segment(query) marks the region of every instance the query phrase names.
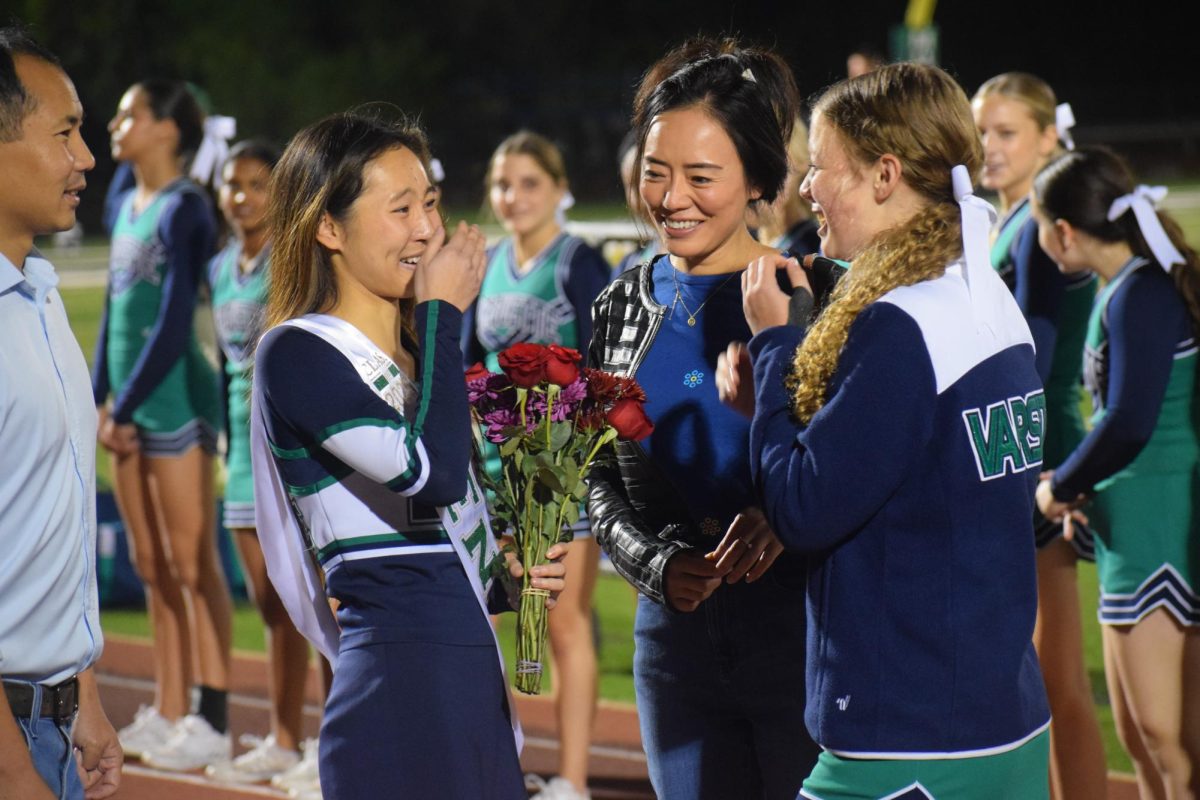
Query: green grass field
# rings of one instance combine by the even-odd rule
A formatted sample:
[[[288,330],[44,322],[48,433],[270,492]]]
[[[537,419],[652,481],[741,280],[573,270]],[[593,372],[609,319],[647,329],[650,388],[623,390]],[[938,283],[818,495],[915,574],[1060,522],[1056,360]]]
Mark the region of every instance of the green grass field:
[[[632,589],[621,577],[602,573],[597,583],[594,604],[599,622],[600,696],[605,699],[633,703],[634,699],[632,668],[633,647],[632,632],[636,600]],[[1094,565],[1084,563],[1079,570],[1079,591],[1084,624],[1085,655],[1110,769],[1131,771],[1130,762],[1116,737],[1104,677],[1099,625],[1096,619],[1097,582]],[[255,608],[241,602],[235,609],[233,642],[236,649],[262,653],[265,649],[263,627]],[[109,633],[150,637],[149,619],[143,611],[131,609],[110,609],[102,611],[102,628]],[[499,634],[509,668],[509,674],[513,674],[515,614],[502,617]],[[552,676],[546,688],[553,684]]]
[[[632,663],[632,631],[635,602],[633,591],[623,579],[613,575],[600,575],[594,600],[600,627],[600,695],[605,699],[633,702]],[[1104,677],[1099,625],[1096,619],[1097,581],[1094,565],[1084,564],[1079,569],[1079,589],[1084,628],[1085,655],[1104,738],[1109,768],[1130,772],[1130,761],[1116,738]],[[103,289],[67,289],[62,292],[75,331],[90,362],[95,342],[103,300]],[[238,605],[234,622],[234,646],[238,649],[261,652],[264,648],[262,624],[252,606]],[[137,610],[107,610],[102,614],[103,628],[109,632],[149,637],[149,624],[144,612]],[[1192,244],[1200,242],[1200,209],[1192,209],[1176,213]],[[511,668],[514,649],[514,615],[505,615],[500,628],[500,637]],[[580,219],[608,219],[618,216],[611,207],[584,210],[576,217]],[[103,488],[109,487],[107,458],[99,458],[97,483]],[[470,220],[487,221],[468,210]]]
[[[633,648],[632,630],[636,601],[634,591],[622,578],[609,574],[599,576],[594,601],[599,627],[599,641],[600,697],[611,700],[634,703],[632,668]],[[233,623],[233,645],[235,649],[251,652],[265,652],[263,625],[255,607],[246,603],[237,603]],[[107,609],[102,611],[102,628],[106,633],[150,637],[150,625],[146,613],[139,609]],[[498,636],[506,656],[508,673],[514,675],[515,631],[515,614],[501,615]],[[553,683],[551,667],[551,680],[543,686],[548,690]]]

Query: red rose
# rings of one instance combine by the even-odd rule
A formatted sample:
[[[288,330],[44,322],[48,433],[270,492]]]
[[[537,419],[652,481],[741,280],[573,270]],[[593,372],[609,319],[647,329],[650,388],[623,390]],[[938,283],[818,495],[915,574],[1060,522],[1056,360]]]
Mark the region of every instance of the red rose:
[[[548,345],[545,367],[545,379],[561,387],[566,387],[575,381],[579,375],[579,361],[583,358],[577,350],[560,346],[555,344]]]
[[[627,440],[641,440],[653,432],[653,425],[645,413],[642,402],[626,398],[618,401],[607,413],[607,421],[617,432],[620,438]]]
[[[477,362],[467,370],[465,374],[465,380],[469,382],[475,380],[482,378],[485,378],[491,374],[489,370],[483,366],[481,362]]]
[[[514,385],[524,388],[531,388],[545,380],[547,350],[544,345],[529,343],[518,343],[501,352],[498,357],[499,364]]]

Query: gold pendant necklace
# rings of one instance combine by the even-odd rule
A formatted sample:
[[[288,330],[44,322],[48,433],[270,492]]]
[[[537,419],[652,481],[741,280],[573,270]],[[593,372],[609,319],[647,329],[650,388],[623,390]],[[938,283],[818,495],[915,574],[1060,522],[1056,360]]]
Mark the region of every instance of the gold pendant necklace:
[[[676,303],[682,306],[687,315],[687,325],[693,328],[696,324],[696,318],[708,301],[712,299],[732,278],[740,273],[740,271],[733,272],[704,299],[694,312],[689,310],[682,296],[681,287],[677,279],[677,271],[672,267],[671,273],[673,282],[675,286],[675,297],[672,303],[672,315]]]

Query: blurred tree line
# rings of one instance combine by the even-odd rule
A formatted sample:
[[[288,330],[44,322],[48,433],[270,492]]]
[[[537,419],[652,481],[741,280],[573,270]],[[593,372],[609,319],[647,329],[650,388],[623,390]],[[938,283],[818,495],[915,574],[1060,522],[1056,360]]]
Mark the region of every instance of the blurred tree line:
[[[480,205],[486,159],[502,137],[524,126],[538,130],[563,145],[575,195],[584,201],[620,201],[615,150],[626,129],[634,89],[643,71],[668,48],[690,34],[736,32],[748,40],[775,47],[790,63],[806,96],[844,76],[846,54],[864,42],[885,49],[888,29],[902,20],[907,0],[868,0],[815,4],[728,0],[604,0],[448,0],[420,3],[373,0],[5,0],[0,20],[12,17],[31,25],[37,37],[59,55],[78,87],[88,115],[85,134],[100,160],[80,215],[92,230],[111,167],[104,127],[125,88],[143,76],[187,78],[207,91],[216,112],[237,117],[240,136],[262,136],[283,144],[297,129],[321,116],[366,102],[387,101],[420,118],[447,170],[446,201],[459,208]],[[1182,6],[1151,0],[1122,16],[1094,10],[1091,4],[1014,0],[993,8],[971,3],[941,3],[935,20],[941,29],[942,62],[969,91],[1000,70],[1023,69],[1040,74],[1074,105],[1082,127],[1098,121],[1200,119],[1200,96],[1191,80],[1189,28],[1172,22]]]

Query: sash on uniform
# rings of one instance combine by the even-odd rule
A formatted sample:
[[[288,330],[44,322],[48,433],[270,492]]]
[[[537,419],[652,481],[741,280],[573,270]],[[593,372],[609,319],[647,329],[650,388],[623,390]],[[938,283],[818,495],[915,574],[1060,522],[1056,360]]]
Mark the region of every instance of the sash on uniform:
[[[256,517],[264,558],[273,584],[299,631],[317,646],[335,668],[340,632],[331,611],[312,553],[308,535],[302,529],[273,458],[266,433],[262,394],[255,390],[251,429]],[[438,508],[440,520],[463,567],[494,640],[503,675],[504,658],[488,614],[487,598],[494,580],[489,567],[501,556],[490,525],[484,494],[472,466],[465,497],[455,504]],[[311,314],[282,323],[310,332],[337,348],[350,362],[368,387],[404,417],[404,391],[396,391],[390,384],[380,387],[372,379],[379,374],[380,365],[395,366],[391,359],[364,334],[348,322],[329,315]],[[523,745],[523,734],[510,696],[508,704],[518,753]],[[280,531],[282,535],[261,535],[265,531]]]

